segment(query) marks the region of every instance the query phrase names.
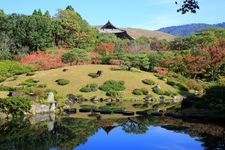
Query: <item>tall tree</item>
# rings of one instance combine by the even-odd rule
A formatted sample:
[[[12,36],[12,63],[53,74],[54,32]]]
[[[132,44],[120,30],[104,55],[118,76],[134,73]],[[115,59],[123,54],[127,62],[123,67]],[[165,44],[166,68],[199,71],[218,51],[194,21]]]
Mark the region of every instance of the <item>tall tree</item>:
[[[58,22],[57,20],[57,25],[60,25],[62,30],[61,31],[63,32],[57,32],[60,34],[56,35],[59,39],[63,40],[64,45],[62,46],[67,47],[86,48],[91,46],[94,42],[95,36],[94,30],[90,27],[86,21],[82,19],[80,15],[69,7],[68,9],[63,10],[59,10],[59,11],[57,15]]]

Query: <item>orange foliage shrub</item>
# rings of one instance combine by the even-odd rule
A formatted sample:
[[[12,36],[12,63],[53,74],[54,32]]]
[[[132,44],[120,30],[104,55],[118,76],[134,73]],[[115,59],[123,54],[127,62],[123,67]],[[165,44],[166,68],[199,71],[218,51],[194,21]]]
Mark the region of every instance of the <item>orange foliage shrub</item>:
[[[102,62],[100,59],[102,55],[101,55],[98,53],[94,52],[90,52],[89,55],[91,58],[91,60],[85,63],[92,64],[101,64]]]
[[[113,54],[115,48],[115,44],[113,43],[100,43],[102,44],[98,44],[96,47],[96,51],[101,54],[103,55],[106,54]]]
[[[162,74],[160,75],[164,75],[168,74],[169,70],[168,68],[162,67],[153,67],[155,68],[153,70],[157,73]]]
[[[60,53],[55,53],[54,55],[52,54],[48,54],[44,52],[36,51],[38,52],[32,52],[32,53],[28,55],[23,58],[22,57],[21,63],[26,64],[31,64],[36,65],[42,69],[46,70],[50,69],[59,68],[64,66],[64,64],[61,59],[62,54]]]
[[[109,64],[114,65],[120,65],[121,64],[121,60],[115,59],[111,59],[109,62]]]

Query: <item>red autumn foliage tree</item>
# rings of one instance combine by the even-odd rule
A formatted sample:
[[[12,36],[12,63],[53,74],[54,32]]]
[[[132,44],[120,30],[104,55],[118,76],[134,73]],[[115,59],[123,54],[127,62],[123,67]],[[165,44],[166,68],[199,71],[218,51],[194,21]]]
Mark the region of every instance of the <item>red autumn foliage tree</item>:
[[[220,68],[224,62],[225,60],[225,39],[215,39],[214,43],[213,45],[205,46],[203,45],[199,46],[199,48],[203,53],[204,51],[205,57],[205,61],[207,62],[207,66],[206,69],[209,74],[211,78],[211,80],[215,80],[219,74],[220,72]]]
[[[182,74],[186,74],[184,72],[185,65],[184,67],[183,58],[183,57],[179,55],[176,56],[172,58],[165,58],[165,57],[160,59],[160,66],[163,67],[167,68],[171,71],[178,72]]]
[[[160,40],[154,39],[153,41],[152,39],[150,46],[152,50],[168,50],[169,48],[169,43],[165,40]]]
[[[100,43],[102,44],[98,44],[96,47],[96,51],[100,54],[102,55],[109,54],[113,54],[114,53],[115,45],[114,43]]]
[[[22,57],[21,63],[26,64],[31,64],[36,65],[42,69],[46,70],[50,69],[59,68],[64,66],[64,64],[61,60],[62,53],[48,54],[44,52],[38,51],[36,52],[32,52],[32,53],[28,55],[23,58]]]
[[[202,74],[207,71],[205,69],[205,68],[208,64],[208,62],[206,61],[204,56],[199,55],[195,56],[193,55],[189,55],[184,58],[186,65],[186,72],[190,74],[194,77],[194,79],[198,76],[196,75]]]

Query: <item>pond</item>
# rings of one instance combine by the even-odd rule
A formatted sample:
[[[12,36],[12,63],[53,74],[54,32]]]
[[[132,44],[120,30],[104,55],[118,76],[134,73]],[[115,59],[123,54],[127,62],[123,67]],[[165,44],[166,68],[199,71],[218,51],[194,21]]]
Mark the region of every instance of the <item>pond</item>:
[[[25,119],[22,121],[14,121],[1,123],[0,128],[0,150],[7,150],[58,150],[62,149],[69,150],[118,150],[122,149],[133,150],[195,150],[207,149],[209,150],[218,149],[225,149],[225,130],[224,126],[210,123],[205,123],[197,121],[187,121],[166,117],[139,117],[115,119],[100,119],[102,120],[92,119],[66,118],[51,116],[49,121],[46,116],[41,121],[34,118]]]

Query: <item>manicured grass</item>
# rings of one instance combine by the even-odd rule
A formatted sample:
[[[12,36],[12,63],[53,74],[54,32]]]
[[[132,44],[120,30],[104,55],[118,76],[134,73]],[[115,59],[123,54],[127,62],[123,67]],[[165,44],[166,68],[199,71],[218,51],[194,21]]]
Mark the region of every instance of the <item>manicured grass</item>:
[[[137,88],[145,88],[149,90],[149,94],[151,94],[157,97],[160,96],[152,92],[151,85],[146,85],[142,83],[142,79],[150,79],[159,84],[162,89],[167,90],[178,93],[178,90],[169,85],[165,83],[165,81],[160,80],[151,73],[147,72],[139,71],[131,71],[115,70],[111,70],[111,68],[116,66],[106,65],[82,65],[78,66],[74,66],[56,69],[45,71],[36,71],[32,78],[40,81],[39,84],[46,84],[48,88],[55,89],[60,96],[65,96],[70,93],[75,94],[80,94],[87,98],[95,96],[100,97],[107,97],[104,91],[99,90],[95,92],[85,93],[80,92],[80,89],[88,84],[92,83],[96,83],[100,86],[106,81],[110,80],[123,81],[125,82],[125,89],[122,93],[122,95],[125,99],[134,98],[143,98],[143,96],[132,95],[132,91]],[[24,75],[19,75],[15,81],[6,81],[1,84],[11,86],[15,86],[31,77]],[[55,81],[58,79],[66,79],[70,81],[70,84],[62,86],[58,85]],[[103,71],[102,75],[97,78],[92,78],[87,75],[92,72],[96,72],[99,70]],[[68,71],[64,72],[61,70],[68,69]]]
[[[10,93],[6,91],[0,91],[0,98],[5,98],[9,96],[6,96]]]

